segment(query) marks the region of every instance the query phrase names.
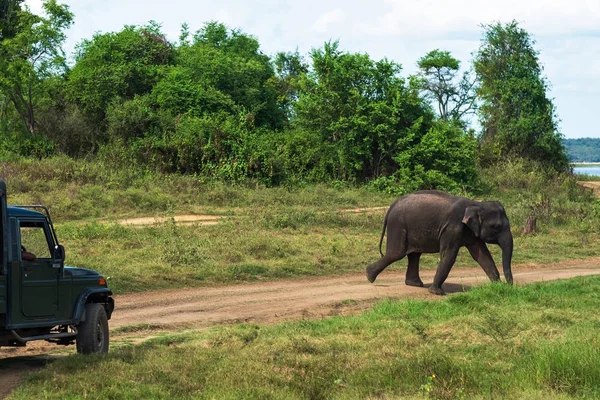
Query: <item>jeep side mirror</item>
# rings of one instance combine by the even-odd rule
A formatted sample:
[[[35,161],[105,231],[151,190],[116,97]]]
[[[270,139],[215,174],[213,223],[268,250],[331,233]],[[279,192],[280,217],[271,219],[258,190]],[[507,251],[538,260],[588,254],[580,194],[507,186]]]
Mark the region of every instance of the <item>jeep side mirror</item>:
[[[65,251],[64,246],[60,245],[58,245],[55,247],[54,254],[54,259],[60,260],[64,262],[65,258]]]

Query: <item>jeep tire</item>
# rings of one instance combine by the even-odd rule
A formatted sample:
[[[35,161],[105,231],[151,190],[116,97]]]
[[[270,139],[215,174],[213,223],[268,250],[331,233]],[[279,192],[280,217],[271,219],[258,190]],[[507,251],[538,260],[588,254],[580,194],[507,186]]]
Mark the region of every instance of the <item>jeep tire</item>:
[[[77,352],[82,354],[103,353],[107,353],[109,346],[109,335],[107,314],[102,304],[90,303],[85,306],[85,320],[78,325],[78,333],[76,337],[76,342]]]

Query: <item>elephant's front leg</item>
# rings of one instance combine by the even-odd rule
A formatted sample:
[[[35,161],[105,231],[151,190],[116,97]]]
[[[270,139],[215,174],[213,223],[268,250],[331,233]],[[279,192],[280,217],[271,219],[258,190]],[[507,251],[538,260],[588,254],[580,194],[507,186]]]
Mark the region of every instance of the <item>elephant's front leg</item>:
[[[466,246],[474,260],[476,260],[485,272],[489,279],[493,282],[500,281],[500,277],[499,272],[493,259],[486,245],[483,241],[479,240],[471,245]]]
[[[442,247],[440,255],[440,262],[438,266],[437,271],[432,284],[429,288],[429,292],[439,295],[445,295],[442,285],[447,278],[451,269],[453,266],[457,257],[459,248],[458,246]]]
[[[419,262],[421,253],[412,253],[408,255],[408,268],[407,268],[405,284],[409,286],[424,287],[423,283],[419,275]]]

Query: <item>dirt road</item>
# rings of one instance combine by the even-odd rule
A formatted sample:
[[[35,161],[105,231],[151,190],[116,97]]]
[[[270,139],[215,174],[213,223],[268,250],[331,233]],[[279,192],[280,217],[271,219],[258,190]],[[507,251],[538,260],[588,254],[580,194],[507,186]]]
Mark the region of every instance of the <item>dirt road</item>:
[[[583,186],[593,190],[593,191],[596,195],[596,196],[600,197],[600,181],[579,181],[578,183]]]
[[[117,296],[115,300],[117,307],[110,323],[112,328],[147,324],[156,328],[168,330],[185,327],[206,327],[241,322],[272,323],[304,318],[315,318],[365,309],[371,302],[384,298],[417,298],[438,299],[423,288],[404,286],[404,270],[397,272],[385,271],[374,284],[369,284],[363,273],[338,277],[326,277],[301,280],[243,284],[232,286],[149,292]],[[539,281],[570,278],[576,276],[600,274],[600,257],[583,261],[560,263],[544,267],[534,266],[515,266],[513,271],[515,282],[521,284]],[[484,271],[477,268],[455,268],[444,285],[445,290],[450,293],[464,290],[487,281]],[[426,285],[433,280],[434,270],[422,271],[422,278]]]

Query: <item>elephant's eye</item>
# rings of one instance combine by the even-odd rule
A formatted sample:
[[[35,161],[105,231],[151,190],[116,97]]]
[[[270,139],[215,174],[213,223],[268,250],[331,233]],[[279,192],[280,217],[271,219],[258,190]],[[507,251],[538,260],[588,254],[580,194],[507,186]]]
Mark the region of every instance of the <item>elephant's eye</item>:
[[[493,226],[492,224],[492,229],[497,232],[501,231],[502,229],[502,225],[500,224],[494,224]]]

